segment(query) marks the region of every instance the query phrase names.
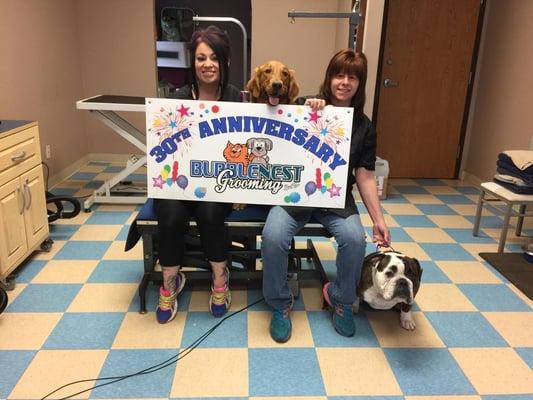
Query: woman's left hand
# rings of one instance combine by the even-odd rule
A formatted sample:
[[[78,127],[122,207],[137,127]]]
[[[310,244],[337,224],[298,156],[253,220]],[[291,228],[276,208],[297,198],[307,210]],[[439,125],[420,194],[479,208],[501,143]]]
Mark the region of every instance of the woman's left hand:
[[[373,237],[372,241],[381,247],[390,247],[391,239],[389,230],[384,222],[375,223],[373,227]]]

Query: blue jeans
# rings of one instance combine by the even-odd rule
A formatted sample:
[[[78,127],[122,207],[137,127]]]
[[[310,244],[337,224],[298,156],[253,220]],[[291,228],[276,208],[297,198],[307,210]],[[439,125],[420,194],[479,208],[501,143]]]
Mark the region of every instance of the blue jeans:
[[[270,209],[262,234],[262,242],[261,249],[263,264],[263,294],[267,303],[274,309],[284,309],[291,305],[291,295],[287,280],[288,264],[288,255],[292,239],[312,217],[322,224],[335,238],[338,245],[336,261],[337,275],[336,281],[331,283],[329,291],[330,295],[335,301],[344,305],[352,305],[356,299],[356,288],[359,282],[366,245],[365,234],[358,214],[344,218],[332,212],[316,208],[308,218],[300,220],[295,220],[281,207],[277,206]]]

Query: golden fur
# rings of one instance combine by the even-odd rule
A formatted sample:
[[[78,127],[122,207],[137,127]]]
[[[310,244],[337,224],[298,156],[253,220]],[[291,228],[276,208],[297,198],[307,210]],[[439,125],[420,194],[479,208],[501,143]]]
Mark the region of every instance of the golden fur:
[[[299,86],[296,81],[294,70],[288,68],[286,65],[279,61],[272,60],[260,66],[255,68],[251,78],[247,84],[247,89],[251,95],[252,102],[257,103],[269,103],[273,105],[282,104],[288,104],[293,103],[299,92]]]

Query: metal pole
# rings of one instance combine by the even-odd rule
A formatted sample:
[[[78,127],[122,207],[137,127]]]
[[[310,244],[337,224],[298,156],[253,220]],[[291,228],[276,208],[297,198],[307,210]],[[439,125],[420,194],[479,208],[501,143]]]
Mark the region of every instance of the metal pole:
[[[230,17],[207,17],[193,16],[193,22],[200,22],[202,21],[207,22],[231,22],[236,24],[240,27],[243,34],[243,85],[246,85],[248,79],[247,76],[247,34],[246,30],[244,26],[238,19]]]
[[[340,12],[318,12],[296,11],[292,10],[288,12],[288,16],[294,20],[296,18],[349,18],[349,29],[348,48],[355,49],[354,39],[355,31],[359,21],[360,17],[359,13],[353,12],[348,13]]]

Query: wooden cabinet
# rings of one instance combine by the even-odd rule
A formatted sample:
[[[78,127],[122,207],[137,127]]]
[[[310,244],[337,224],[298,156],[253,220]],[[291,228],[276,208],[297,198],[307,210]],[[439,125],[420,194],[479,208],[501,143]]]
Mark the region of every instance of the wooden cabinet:
[[[0,279],[4,279],[48,237],[49,233],[44,181],[42,171],[38,127],[36,122],[10,121],[3,121],[0,125],[0,140]]]

